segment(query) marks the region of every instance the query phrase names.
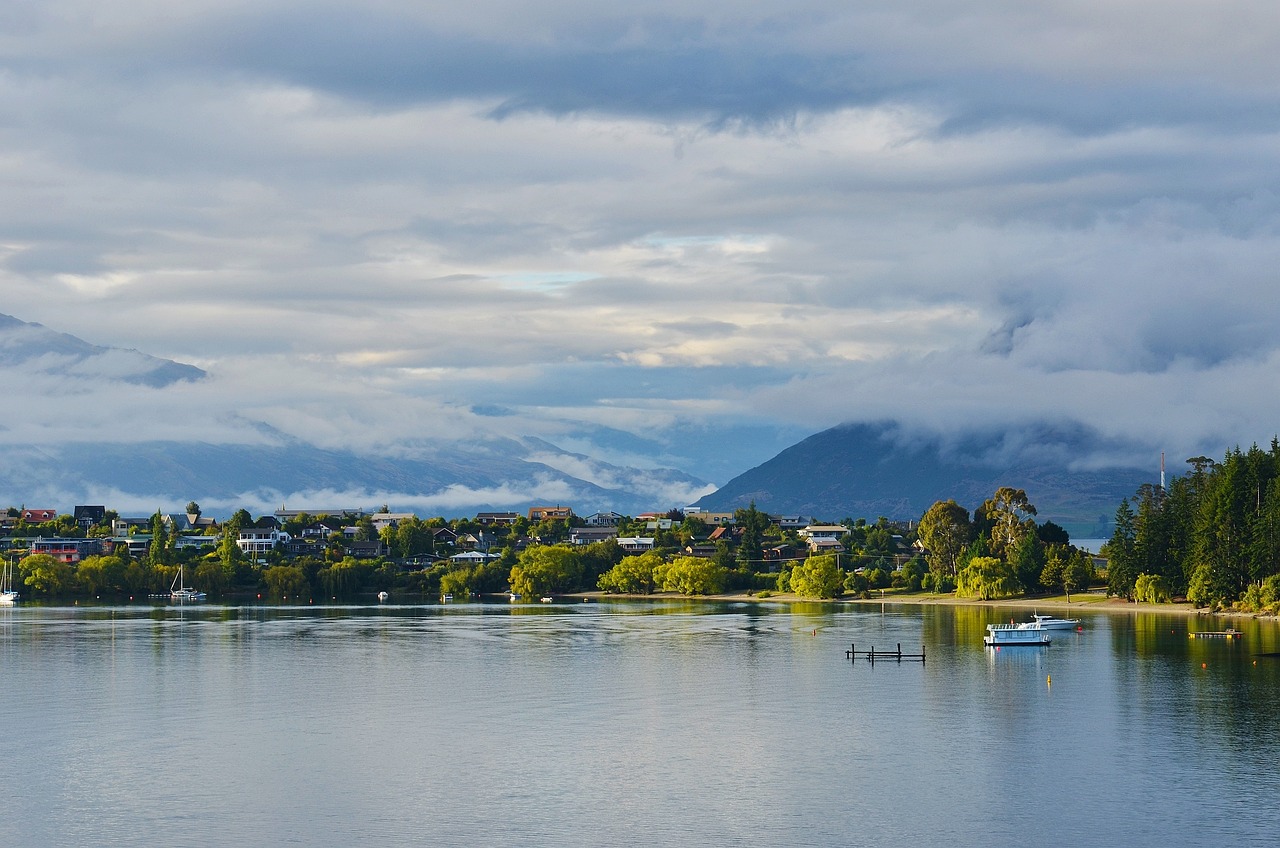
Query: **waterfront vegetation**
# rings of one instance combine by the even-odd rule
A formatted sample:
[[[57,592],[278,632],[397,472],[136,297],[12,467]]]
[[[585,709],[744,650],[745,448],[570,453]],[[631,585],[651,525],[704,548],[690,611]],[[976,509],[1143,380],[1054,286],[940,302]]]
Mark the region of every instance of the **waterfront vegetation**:
[[[218,599],[349,600],[384,591],[403,597],[467,597],[508,592],[527,599],[592,591],[623,595],[748,593],[765,598],[780,593],[811,599],[869,596],[872,592],[927,593],[981,601],[1066,594],[1101,586],[1108,595],[1151,604],[1186,599],[1199,607],[1275,613],[1280,604],[1280,443],[1268,450],[1230,451],[1220,464],[1201,456],[1188,460],[1190,471],[1165,487],[1147,484],[1117,509],[1114,536],[1103,546],[1102,561],[1072,545],[1066,531],[1049,520],[1041,522],[1025,491],[1004,486],[971,512],[953,500],[935,502],[917,522],[844,518],[831,545],[820,545],[802,528],[786,528],[752,504],[716,526],[683,511],[618,521],[618,537],[645,537],[650,550],[625,550],[616,537],[586,544],[568,543],[579,518],[531,520],[521,516],[499,526],[470,520],[402,516],[376,529],[377,513],[353,518],[299,514],[286,521],[280,531],[302,539],[309,527],[330,531],[306,544],[247,554],[236,543],[244,530],[272,523],[241,510],[225,522],[205,526],[206,546],[183,544],[158,512],[151,518],[145,554],[130,554],[130,545],[117,543],[74,564],[15,546],[8,552],[27,595],[46,598],[137,598],[166,593],[181,566],[188,582]],[[107,537],[111,512],[87,529],[66,516],[36,525],[10,521],[10,540],[44,536]],[[480,540],[487,554],[474,563],[455,558],[461,539]],[[379,541],[374,556],[357,546]],[[188,518],[199,517],[199,505],[188,503]]]
[[[1280,442],[1274,439],[1266,452],[1254,444],[1247,451],[1231,450],[1220,463],[1202,455],[1186,460],[1190,470],[1165,486],[1145,485],[1117,508],[1114,533],[1103,550],[1109,558],[1108,591],[1114,595],[1152,603],[1182,596],[1198,607],[1272,613],[1280,612],[1280,455]]]

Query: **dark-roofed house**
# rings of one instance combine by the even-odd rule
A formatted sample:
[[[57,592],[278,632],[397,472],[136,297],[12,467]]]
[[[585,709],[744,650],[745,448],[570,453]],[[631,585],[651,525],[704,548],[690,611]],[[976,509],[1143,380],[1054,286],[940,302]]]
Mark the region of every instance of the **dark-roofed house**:
[[[105,520],[106,510],[105,506],[99,505],[75,505],[73,513],[73,517],[77,525],[86,531],[95,524],[99,524]]]

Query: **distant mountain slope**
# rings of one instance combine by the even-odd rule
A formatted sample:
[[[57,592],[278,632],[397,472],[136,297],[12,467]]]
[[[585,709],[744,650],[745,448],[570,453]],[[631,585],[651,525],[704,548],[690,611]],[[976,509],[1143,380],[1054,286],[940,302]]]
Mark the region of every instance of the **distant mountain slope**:
[[[300,506],[334,506],[321,500],[368,506],[389,497],[404,507],[421,504],[420,513],[456,515],[483,509],[516,509],[550,501],[590,512],[609,509],[630,514],[684,503],[709,488],[708,483],[678,471],[622,468],[561,451],[542,441],[491,440],[475,445],[445,445],[412,459],[365,456],[346,451],[324,450],[293,441],[277,445],[219,445],[200,443],[154,442],[135,444],[69,444],[61,446],[12,446],[0,458],[0,492],[21,500],[82,500],[96,492],[115,492],[118,501],[142,500],[152,508],[196,500],[276,507],[284,499]],[[560,463],[592,480],[556,467]]]
[[[377,505],[386,500],[424,514],[462,515],[477,509],[520,509],[534,504],[561,503],[582,511],[611,510],[628,513],[681,506],[712,488],[705,481],[671,468],[645,469],[616,466],[533,438],[513,439],[478,429],[467,442],[449,441],[395,445],[395,456],[317,447],[283,433],[238,410],[226,410],[243,421],[245,438],[253,443],[212,443],[182,439],[144,442],[49,440],[35,444],[31,436],[9,436],[0,453],[0,498],[15,504],[38,501],[69,511],[73,503],[103,503],[119,510],[177,508],[190,500],[256,508],[278,506],[284,498],[296,506]],[[98,398],[121,390],[120,382],[161,390],[208,376],[202,369],[129,350],[103,347],[5,315],[0,315],[0,380],[25,378],[39,390],[51,385],[50,395],[24,394],[25,404],[49,402],[56,413],[59,396],[86,391],[80,403],[85,415],[92,415],[94,388]],[[47,435],[40,427],[28,424],[26,431]],[[172,399],[176,405],[187,401],[186,395]],[[6,422],[0,420],[0,434],[6,434]]]
[[[1125,467],[1072,471],[1071,460],[1091,455],[1104,446],[1080,427],[1045,427],[1010,440],[1009,434],[978,435],[947,443],[941,438],[909,440],[894,425],[842,425],[811,436],[763,464],[736,477],[696,504],[709,509],[731,509],[754,504],[773,514],[800,514],[834,521],[845,517],[917,519],[937,500],[953,499],[971,511],[1004,485],[1025,489],[1041,520],[1054,520],[1076,537],[1108,536],[1116,508],[1144,482],[1153,482],[1151,470]]]
[[[88,379],[109,379],[159,388],[182,380],[199,380],[207,375],[198,367],[150,356],[135,350],[98,346],[73,336],[51,330],[39,324],[25,322],[8,315],[0,314],[0,368],[16,367],[48,373]]]

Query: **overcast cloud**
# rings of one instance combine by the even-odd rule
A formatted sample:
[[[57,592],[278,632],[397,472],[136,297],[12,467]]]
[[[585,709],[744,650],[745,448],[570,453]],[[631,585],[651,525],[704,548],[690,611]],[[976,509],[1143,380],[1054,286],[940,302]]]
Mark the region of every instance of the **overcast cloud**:
[[[620,464],[669,465],[722,482],[803,436],[843,421],[895,419],[917,428],[953,431],[1007,421],[1075,421],[1140,448],[1218,452],[1280,431],[1280,296],[1280,10],[1265,2],[744,2],[526,3],[496,0],[448,6],[407,2],[0,2],[0,311],[104,344],[198,365],[210,378],[159,389],[13,371],[1,439],[255,441],[269,428],[317,445],[394,453],[426,440],[526,434]]]

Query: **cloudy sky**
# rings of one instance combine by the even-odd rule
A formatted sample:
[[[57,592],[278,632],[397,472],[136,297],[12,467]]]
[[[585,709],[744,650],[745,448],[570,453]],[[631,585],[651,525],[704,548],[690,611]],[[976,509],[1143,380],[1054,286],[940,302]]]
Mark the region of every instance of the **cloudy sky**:
[[[167,391],[32,379],[15,386],[30,402],[6,408],[8,440],[191,438],[226,441],[264,439],[262,425],[320,446],[386,451],[413,440],[530,434],[613,462],[675,466],[719,484],[804,436],[840,422],[891,419],[944,432],[1001,422],[1077,420],[1106,436],[1176,453],[1269,439],[1280,427],[1280,295],[1280,9],[1266,2],[893,2],[640,0],[627,4],[482,0],[462,4],[107,0],[0,1],[0,311],[87,339],[202,366],[211,378]]]

